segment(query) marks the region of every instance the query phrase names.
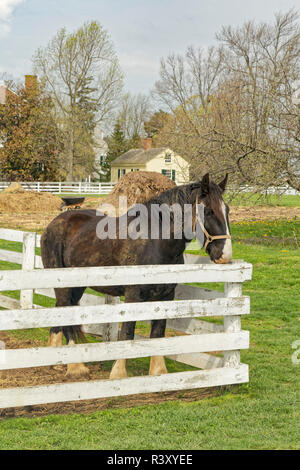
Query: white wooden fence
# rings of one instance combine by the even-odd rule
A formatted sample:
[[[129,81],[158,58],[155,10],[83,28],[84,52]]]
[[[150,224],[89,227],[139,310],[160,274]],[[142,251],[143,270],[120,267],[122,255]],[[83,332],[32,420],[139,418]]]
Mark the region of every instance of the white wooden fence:
[[[40,192],[50,192],[56,194],[62,194],[60,193],[69,194],[98,194],[102,195],[109,194],[112,190],[116,183],[109,182],[107,183],[103,182],[99,183],[95,182],[19,182],[25,190],[35,191]],[[0,182],[0,191],[7,187],[12,183],[8,182]]]
[[[0,259],[22,264],[22,270],[0,271],[0,290],[21,290],[21,302],[0,295],[0,305],[10,310],[0,311],[0,330],[7,330],[83,324],[88,330],[101,335],[106,342],[57,347],[0,350],[0,370],[34,367],[73,363],[101,361],[162,355],[182,363],[195,366],[198,370],[174,373],[157,376],[143,376],[112,380],[102,380],[5,389],[0,390],[0,404],[2,408],[145,393],[198,388],[248,382],[248,366],[240,363],[240,350],[249,348],[249,333],[241,329],[241,315],[250,313],[249,298],[242,296],[242,283],[251,279],[252,266],[242,261],[235,261],[227,266],[208,263],[197,264],[198,258],[186,256],[186,262],[196,264],[174,265],[103,267],[51,269],[33,269],[42,267],[41,259],[34,254],[35,245],[39,245],[39,238],[35,234],[1,229],[0,238],[23,242],[23,254],[1,250]],[[132,303],[126,304],[115,298],[94,296],[85,294],[80,306],[42,308],[33,304],[32,291],[53,297],[53,287],[64,287],[97,285],[100,278],[102,286],[124,284],[124,278],[127,285],[178,283],[175,294],[177,301]],[[137,337],[132,341],[117,341],[118,322],[137,321],[149,321],[153,319],[167,319],[167,327],[186,334],[182,336],[151,339]],[[218,292],[184,284],[183,283],[223,282],[225,286],[224,292]],[[224,317],[222,324],[199,320],[198,317],[210,318],[216,316]],[[208,353],[223,351],[223,357]]]
[[[20,182],[20,183],[24,189],[39,192],[50,192],[56,194],[94,194],[105,195],[110,193],[113,189],[116,183],[112,182],[105,183],[105,182],[100,183],[94,182]],[[270,194],[300,195],[300,193],[293,188],[286,186],[281,187],[271,187],[266,190],[265,193]],[[239,188],[243,192],[253,192],[254,188],[247,186]],[[0,182],[0,191],[4,189],[10,185],[10,182]],[[185,184],[184,182],[176,184]],[[232,188],[233,190],[238,188]]]

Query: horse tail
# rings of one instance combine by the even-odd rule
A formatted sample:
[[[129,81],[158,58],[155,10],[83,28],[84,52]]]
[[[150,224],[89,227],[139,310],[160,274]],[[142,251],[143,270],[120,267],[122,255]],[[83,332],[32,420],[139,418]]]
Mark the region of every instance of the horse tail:
[[[67,267],[64,261],[64,247],[63,238],[64,224],[58,224],[56,219],[53,220],[45,230],[41,237],[41,252],[44,268],[63,268]],[[78,305],[80,299],[85,289],[86,288],[74,287],[72,288],[55,288],[56,306]],[[72,340],[76,343],[78,342],[85,343],[86,339],[80,325],[71,325],[62,327],[63,333],[67,340]]]

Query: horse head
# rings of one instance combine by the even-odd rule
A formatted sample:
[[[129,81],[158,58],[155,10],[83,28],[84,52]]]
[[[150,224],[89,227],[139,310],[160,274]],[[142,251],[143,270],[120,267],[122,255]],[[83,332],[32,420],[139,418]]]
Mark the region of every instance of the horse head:
[[[213,262],[224,264],[230,262],[232,255],[232,247],[229,226],[229,208],[223,199],[223,194],[226,188],[228,175],[218,184],[209,179],[208,173],[203,176],[201,181],[192,184],[192,200],[195,208],[194,225],[197,235],[200,233],[201,237],[204,241],[203,245]]]

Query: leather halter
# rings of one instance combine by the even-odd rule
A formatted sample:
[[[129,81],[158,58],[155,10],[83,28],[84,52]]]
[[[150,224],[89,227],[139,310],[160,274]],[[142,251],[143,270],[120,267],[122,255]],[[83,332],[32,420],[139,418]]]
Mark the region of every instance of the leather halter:
[[[196,201],[196,214],[193,225],[193,232],[195,232],[197,220],[206,238],[206,239],[205,243],[203,247],[205,251],[206,251],[208,244],[215,240],[222,239],[231,239],[231,236],[226,234],[227,235],[213,235],[213,236],[209,234],[203,224],[198,212],[198,196],[197,194]]]

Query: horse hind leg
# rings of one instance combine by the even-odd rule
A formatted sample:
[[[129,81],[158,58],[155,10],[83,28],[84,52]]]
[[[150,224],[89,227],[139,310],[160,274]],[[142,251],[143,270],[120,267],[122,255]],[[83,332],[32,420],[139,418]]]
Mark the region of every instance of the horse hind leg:
[[[88,367],[86,367],[84,363],[69,363],[67,367],[66,377],[76,379],[84,378],[87,379],[89,378],[89,371]],[[66,338],[67,345],[74,345],[81,340],[83,334],[81,330],[81,327],[76,325],[77,326],[71,326],[63,327],[63,332]]]
[[[52,346],[62,346],[62,336],[64,335],[66,339],[67,345],[73,345],[79,342],[84,342],[85,337],[81,329],[80,325],[68,326],[51,328],[50,332],[49,345]],[[83,294],[85,288],[65,288],[63,289],[55,289],[56,299],[56,306],[61,306],[78,305],[79,301]],[[72,363],[67,365],[67,369],[66,376],[74,379],[85,378],[89,378],[89,369],[82,363]]]
[[[165,360],[163,356],[152,356],[150,360],[149,375],[158,375],[165,374],[168,372],[165,364]],[[164,337],[165,333],[166,324],[166,320],[153,320],[151,326],[151,332],[150,337],[153,338],[159,338]]]
[[[114,379],[118,379],[127,377],[126,360],[127,359],[119,359],[114,362],[109,378],[113,380]],[[130,340],[134,339],[134,334],[135,326],[136,322],[123,322],[122,325],[120,335],[120,340]]]

